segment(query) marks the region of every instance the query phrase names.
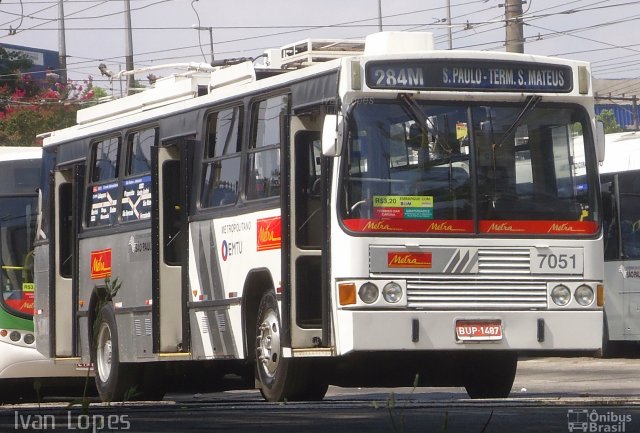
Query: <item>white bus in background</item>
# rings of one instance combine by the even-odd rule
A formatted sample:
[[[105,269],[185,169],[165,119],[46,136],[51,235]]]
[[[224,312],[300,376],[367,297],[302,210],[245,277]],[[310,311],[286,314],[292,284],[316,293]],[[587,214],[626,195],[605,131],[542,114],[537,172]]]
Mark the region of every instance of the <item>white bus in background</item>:
[[[38,147],[16,147],[0,146],[0,286],[2,293],[0,300],[0,403],[27,401],[35,401],[38,397],[43,398],[50,394],[52,386],[56,388],[67,387],[75,381],[75,395],[83,389],[83,381],[87,374],[86,370],[77,369],[75,362],[56,361],[45,357],[36,350],[33,319],[35,285],[33,272],[34,246],[38,199],[37,190],[40,184],[42,148]],[[36,391],[39,382],[39,395]]]
[[[602,343],[602,243],[599,201],[598,161],[605,151],[596,129],[589,65],[583,62],[509,53],[434,50],[432,34],[384,32],[369,36],[365,41],[309,40],[269,51],[264,65],[247,61],[200,65],[157,81],[154,89],[78,112],[78,126],[54,132],[44,140],[43,169],[53,174],[43,181],[42,225],[36,244],[36,327],[39,350],[52,359],[71,357],[95,364],[97,388],[103,400],[117,400],[135,387],[140,398],[162,398],[166,374],[196,375],[204,384],[214,372],[245,372],[269,401],[322,399],[329,383],[347,386],[411,386],[465,386],[471,397],[507,397],[513,384],[519,351],[597,351]],[[585,155],[577,167],[576,154]]]
[[[615,353],[616,343],[627,342],[636,342],[640,340],[640,131],[606,134],[606,155],[600,169],[604,219],[603,226],[605,286],[607,290],[605,308],[604,353]]]

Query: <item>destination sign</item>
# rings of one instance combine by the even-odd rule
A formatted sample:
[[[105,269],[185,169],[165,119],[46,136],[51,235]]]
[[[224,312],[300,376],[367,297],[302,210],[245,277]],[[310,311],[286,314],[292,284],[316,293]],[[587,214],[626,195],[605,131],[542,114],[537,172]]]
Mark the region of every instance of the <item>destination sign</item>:
[[[369,62],[366,67],[366,83],[370,88],[385,89],[440,90],[508,91],[554,92],[569,93],[573,87],[571,67],[564,65],[502,61],[495,61],[459,59],[423,59],[413,60]]]

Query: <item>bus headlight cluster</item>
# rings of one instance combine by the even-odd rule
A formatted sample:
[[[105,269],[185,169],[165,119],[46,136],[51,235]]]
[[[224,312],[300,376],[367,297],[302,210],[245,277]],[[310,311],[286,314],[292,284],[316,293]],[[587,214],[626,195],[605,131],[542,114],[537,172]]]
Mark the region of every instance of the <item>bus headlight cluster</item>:
[[[551,299],[556,305],[561,307],[566,306],[571,302],[572,296],[571,290],[566,286],[562,284],[559,284],[552,289],[550,295]],[[592,305],[595,299],[594,289],[587,285],[583,284],[576,288],[573,294],[573,297],[578,304],[585,307]]]
[[[370,282],[366,282],[359,288],[358,294],[360,298],[363,302],[367,304],[371,304],[375,302],[378,298],[379,294],[379,290],[377,286]]]
[[[354,281],[344,281],[338,283],[338,297],[339,305],[343,307],[347,306],[360,307],[366,305],[374,307],[398,307],[406,305],[405,288],[405,281],[378,280],[374,281],[360,280]]]
[[[571,298],[571,292],[566,286],[562,285],[557,285],[559,286],[555,286],[551,292],[551,297],[554,303],[559,306],[565,306],[570,302]]]
[[[18,330],[14,330],[0,329],[0,338],[5,338],[9,340],[13,343],[17,343],[19,346],[24,344],[28,345],[32,345],[35,341],[35,337],[33,333],[24,333]]]
[[[595,296],[592,288],[586,285],[580,285],[576,290],[574,295],[576,300],[579,304],[583,306],[587,306],[592,304]]]
[[[403,292],[402,287],[398,283],[394,282],[388,282],[384,287],[382,293],[384,298],[386,302],[394,304],[399,302],[401,300]]]

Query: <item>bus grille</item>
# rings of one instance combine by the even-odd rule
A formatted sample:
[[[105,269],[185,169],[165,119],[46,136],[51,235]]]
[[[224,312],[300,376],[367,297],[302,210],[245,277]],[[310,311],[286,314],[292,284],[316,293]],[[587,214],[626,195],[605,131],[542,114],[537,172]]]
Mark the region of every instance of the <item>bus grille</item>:
[[[424,309],[503,309],[518,310],[547,309],[547,293],[545,279],[532,277],[530,270],[530,248],[480,248],[478,252],[478,269],[476,275],[463,274],[433,275],[428,277],[424,274],[418,279],[415,275],[407,276],[407,299],[409,308]]]
[[[541,309],[547,308],[547,295],[545,282],[528,281],[472,280],[457,280],[409,279],[407,283],[407,299],[409,308],[430,309]]]

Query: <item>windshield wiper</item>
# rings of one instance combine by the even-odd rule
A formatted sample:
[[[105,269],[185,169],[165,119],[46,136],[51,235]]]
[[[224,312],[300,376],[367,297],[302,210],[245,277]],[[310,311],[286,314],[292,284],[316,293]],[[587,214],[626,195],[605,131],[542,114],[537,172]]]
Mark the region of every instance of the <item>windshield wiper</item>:
[[[410,94],[399,93],[398,98],[404,105],[407,110],[422,132],[427,138],[429,134],[429,124],[435,131],[436,128],[432,121],[425,114],[415,100]],[[453,150],[448,140],[448,135],[444,133],[443,137],[438,137],[436,145],[439,145],[442,150],[449,154],[450,159]],[[441,141],[440,140],[444,141],[444,145]]]
[[[499,142],[494,144],[494,146],[500,147],[506,140],[513,131],[519,127],[522,121],[536,106],[542,97],[538,95],[534,95],[527,97],[525,104],[520,111],[518,115],[514,121],[504,133],[501,137]]]
[[[428,135],[429,132],[428,127],[429,120],[418,104],[416,102],[411,95],[403,93],[398,94],[398,98],[404,105],[407,109],[418,126],[425,135]]]

